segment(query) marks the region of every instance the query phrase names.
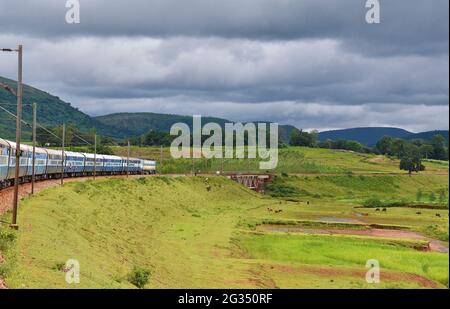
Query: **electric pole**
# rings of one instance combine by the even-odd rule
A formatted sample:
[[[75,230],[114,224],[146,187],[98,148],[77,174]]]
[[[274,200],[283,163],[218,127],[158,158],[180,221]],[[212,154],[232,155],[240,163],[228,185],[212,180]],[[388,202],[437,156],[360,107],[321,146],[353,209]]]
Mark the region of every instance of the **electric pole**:
[[[33,134],[32,132],[33,138],[33,149],[32,168],[32,181],[31,194],[34,194],[35,186],[35,178],[36,156],[36,133],[37,113],[37,104],[35,103],[33,103],[33,121],[32,128]]]
[[[161,144],[160,149],[160,165],[162,169],[163,166],[163,147]]]
[[[18,74],[17,97],[17,107],[16,130],[16,151],[15,158],[16,156],[15,169],[14,194],[13,203],[13,209],[12,222],[11,227],[18,230],[17,219],[17,215],[19,195],[19,186],[20,166],[21,144],[21,132],[22,110],[22,83],[23,75],[22,77],[23,70],[22,63],[23,49],[22,45],[19,45],[17,50],[18,54]]]
[[[128,139],[127,155],[127,179],[129,176],[129,169],[130,153],[130,142]]]
[[[63,124],[62,127],[62,159],[61,164],[62,162],[61,169],[61,186],[65,185],[64,184],[64,175],[65,157],[65,124]]]
[[[96,178],[96,173],[97,161],[96,163],[97,155],[97,134],[95,134],[94,137],[94,162],[93,177],[95,181]]]

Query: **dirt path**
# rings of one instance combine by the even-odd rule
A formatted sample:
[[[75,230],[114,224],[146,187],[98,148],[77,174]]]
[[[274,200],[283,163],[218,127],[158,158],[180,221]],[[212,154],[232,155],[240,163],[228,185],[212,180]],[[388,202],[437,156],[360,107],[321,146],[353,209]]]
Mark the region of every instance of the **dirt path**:
[[[258,225],[258,230],[281,232],[294,232],[310,234],[331,234],[365,236],[385,238],[394,238],[416,240],[423,240],[429,242],[428,247],[429,251],[445,253],[449,253],[449,248],[445,244],[445,242],[427,237],[417,232],[406,230],[382,229],[371,228],[365,229],[352,229],[338,228],[316,229],[306,229],[301,227],[274,225]]]

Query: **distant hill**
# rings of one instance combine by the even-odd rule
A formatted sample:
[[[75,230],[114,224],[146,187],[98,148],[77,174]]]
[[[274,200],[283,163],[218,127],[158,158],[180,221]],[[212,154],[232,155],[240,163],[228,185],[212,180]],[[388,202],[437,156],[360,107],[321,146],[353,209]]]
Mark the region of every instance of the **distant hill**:
[[[374,146],[382,137],[387,135],[396,138],[405,138],[412,135],[413,133],[400,128],[380,127],[364,127],[362,128],[355,128],[338,130],[326,131],[319,133],[319,140],[323,141],[328,139],[333,140],[341,139],[352,140],[357,141],[364,145],[369,146]]]
[[[109,126],[113,126],[123,132],[125,132],[130,136],[137,136],[148,133],[152,129],[159,131],[169,132],[172,125],[176,123],[187,123],[192,130],[192,116],[185,116],[169,114],[161,114],[144,112],[142,113],[117,113],[103,116],[95,117],[96,120],[105,125]],[[228,121],[224,119],[211,117],[202,117],[202,123],[203,125],[209,122],[214,122],[219,124],[222,126]]]
[[[23,119],[31,124],[32,118],[32,107],[26,104],[37,103],[37,114],[38,122],[48,127],[60,126],[63,122],[68,124],[72,123],[82,130],[88,130],[92,128],[97,128],[98,132],[103,135],[108,135],[117,137],[124,136],[123,132],[107,126],[101,123],[63,101],[58,97],[32,87],[24,84],[23,91],[23,103],[25,104],[23,110]],[[11,139],[15,137],[15,119],[2,110],[0,110],[0,137]],[[2,88],[0,88],[0,105],[12,112],[16,114],[16,97],[11,94]],[[8,85],[16,90],[17,83],[12,80],[0,77],[0,83]],[[30,139],[31,131],[29,127],[23,126],[23,138]]]
[[[446,138],[448,144],[449,138],[449,131],[447,130],[436,130],[434,131],[430,131],[412,134],[405,137],[405,139],[410,140],[416,139],[420,139],[428,141],[430,141],[434,135],[441,135],[445,138]]]
[[[97,117],[91,117],[65,102],[58,97],[24,84],[24,102],[23,119],[31,124],[32,116],[32,109],[30,105],[35,101],[38,105],[38,122],[48,127],[56,127],[63,123],[76,125],[80,130],[87,131],[95,127],[100,135],[121,139],[138,136],[146,133],[151,129],[168,132],[174,123],[181,122],[192,125],[192,116],[187,116],[151,113],[120,113]],[[422,139],[429,140],[434,134],[442,134],[448,140],[448,131],[432,131],[415,134],[399,128],[371,127],[373,128],[356,128],[321,132],[318,140],[335,139],[355,140],[365,145],[372,146],[382,137],[386,135],[398,138],[411,139]],[[0,138],[15,139],[15,119],[0,109]],[[0,87],[0,105],[15,114],[16,97]],[[296,127],[289,125],[279,125],[281,142],[288,143],[292,131]],[[209,122],[215,122],[221,125],[233,121],[214,117],[202,117],[203,124]],[[16,82],[0,76],[0,82],[16,89]],[[29,140],[31,131],[29,127],[23,125],[23,138]]]
[[[95,119],[101,123],[110,127],[114,127],[129,136],[139,136],[148,133],[148,131],[152,129],[160,131],[169,132],[173,124],[178,123],[186,123],[192,130],[192,116],[185,116],[169,114],[145,113],[117,113],[108,115],[96,117]],[[287,144],[291,133],[295,128],[294,126],[286,125],[280,125],[279,128],[280,136],[280,140]],[[211,122],[217,123],[223,128],[225,123],[229,123],[233,121],[225,119],[213,117],[202,117],[202,125]]]

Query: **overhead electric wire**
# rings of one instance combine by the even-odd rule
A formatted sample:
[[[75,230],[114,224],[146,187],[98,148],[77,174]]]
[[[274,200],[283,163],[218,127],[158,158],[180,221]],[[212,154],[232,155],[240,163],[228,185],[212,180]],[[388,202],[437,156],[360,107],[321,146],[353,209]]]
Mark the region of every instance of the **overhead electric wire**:
[[[18,117],[12,112],[1,106],[2,105],[12,106],[16,106],[16,104],[10,103],[0,103],[0,108],[12,116],[16,118]],[[47,132],[60,140],[62,140],[62,138],[58,136],[38,123],[36,125]],[[74,137],[78,138],[80,140],[89,145],[93,145],[92,144],[82,137],[74,133],[72,133]],[[31,127],[33,126],[22,119],[22,123],[26,124],[27,126]],[[32,106],[32,104],[24,104],[21,106]],[[0,86],[4,86],[5,85],[0,83]]]
[[[42,125],[38,123],[36,123],[36,127],[37,126],[45,131],[50,134],[57,138],[57,139],[62,140],[62,138],[58,136],[46,128]],[[10,115],[17,119],[17,116],[13,113],[5,108],[1,106],[0,105],[0,109],[1,109]],[[32,127],[32,124],[29,123],[22,119],[21,118],[21,122],[30,127]]]

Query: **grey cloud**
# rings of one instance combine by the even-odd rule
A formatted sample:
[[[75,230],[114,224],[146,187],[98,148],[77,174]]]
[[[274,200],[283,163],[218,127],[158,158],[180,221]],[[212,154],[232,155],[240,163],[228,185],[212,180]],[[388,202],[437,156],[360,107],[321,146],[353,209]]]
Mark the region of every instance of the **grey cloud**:
[[[269,120],[285,124],[291,124],[303,129],[317,129],[321,130],[369,126],[388,126],[401,127],[414,132],[432,130],[437,128],[449,129],[448,106],[434,105],[430,106],[422,105],[413,106],[406,104],[332,105],[324,103],[309,103],[289,101],[273,102],[264,102],[259,104],[227,102],[212,102],[208,104],[195,98],[183,96],[176,97],[145,99],[117,99],[89,100],[84,102],[82,108],[96,115],[101,115],[105,112],[100,106],[108,106],[108,112],[117,112],[125,110],[132,112],[144,112],[142,111],[178,114],[191,116],[197,114],[204,116],[210,115],[224,118],[234,121],[254,121]],[[424,121],[424,119],[433,119],[433,122]]]
[[[65,24],[65,1],[0,0],[0,47],[11,47],[22,41],[25,46],[25,81],[60,97],[87,112],[98,115],[111,112],[142,111],[213,115],[236,120],[268,120],[291,123],[303,128],[339,128],[370,125],[399,126],[415,131],[448,128],[449,59],[448,54],[448,0],[381,1],[382,11],[381,25],[369,25],[364,22],[365,0],[276,0],[232,0],[222,1],[200,0],[179,1],[171,0],[89,1],[81,0],[81,25]],[[16,59],[5,54],[0,57],[0,75],[16,78]]]
[[[235,39],[200,38],[174,38],[166,39],[144,38],[104,38],[86,37],[68,39],[52,42],[29,38],[24,39],[29,43],[26,50],[26,80],[51,91],[81,97],[110,98],[150,98],[183,95],[201,98],[206,101],[226,101],[245,102],[284,101],[323,102],[338,104],[399,103],[437,105],[448,105],[448,57],[442,56],[427,57],[417,56],[370,58],[342,50],[335,40],[295,41],[284,42],[274,41],[266,42]],[[0,36],[3,41],[15,41],[11,36]],[[6,69],[14,75],[15,67],[10,65]],[[0,58],[0,63],[11,63],[6,58]]]
[[[41,0],[20,0],[14,1],[0,0],[0,29],[5,32],[35,35],[46,37],[53,36],[91,35],[100,36],[141,36],[164,37],[182,36],[201,37],[245,38],[256,40],[282,40],[334,38],[341,40],[347,48],[355,49],[365,53],[383,55],[416,53],[423,54],[448,52],[448,14],[449,2],[445,0],[433,0],[432,4],[427,0],[397,0],[381,1],[382,19],[380,25],[368,25],[365,21],[365,0],[278,0],[229,0],[225,1],[195,0],[184,1],[176,0],[141,0],[113,1],[103,0],[89,1],[81,0],[81,25],[70,25],[65,23],[65,1]]]

